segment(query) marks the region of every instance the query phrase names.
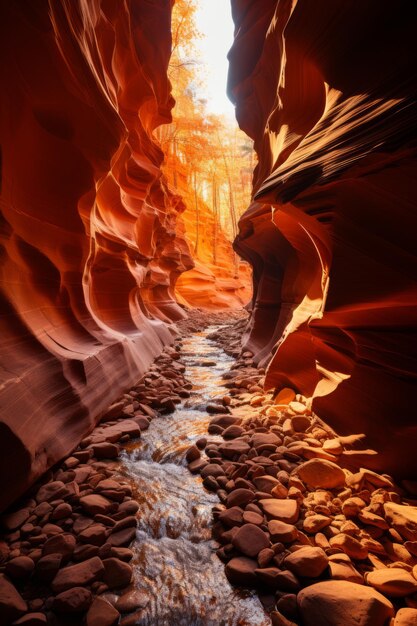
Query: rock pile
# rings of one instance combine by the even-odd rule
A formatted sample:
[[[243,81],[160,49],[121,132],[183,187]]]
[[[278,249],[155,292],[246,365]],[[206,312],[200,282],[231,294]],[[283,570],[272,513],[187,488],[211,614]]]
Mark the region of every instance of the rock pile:
[[[213,417],[207,430],[216,437],[207,440],[187,458],[191,471],[200,473],[206,488],[217,493],[221,503],[214,508],[214,535],[220,544],[218,555],[226,563],[226,574],[232,584],[257,589],[264,604],[271,615],[274,626],[289,626],[302,623],[307,626],[343,626],[353,624],[363,626],[397,626],[417,624],[417,484],[406,481],[399,487],[391,476],[368,470],[363,462],[375,452],[351,449],[363,436],[339,437],[311,412],[307,399],[288,389],[281,389],[278,394],[264,393],[262,389],[263,371],[254,369],[250,352],[240,356],[226,378],[231,396],[222,400],[230,413]],[[230,330],[225,327],[210,337],[234,351]],[[249,417],[242,417],[234,409],[245,404],[253,408]]]

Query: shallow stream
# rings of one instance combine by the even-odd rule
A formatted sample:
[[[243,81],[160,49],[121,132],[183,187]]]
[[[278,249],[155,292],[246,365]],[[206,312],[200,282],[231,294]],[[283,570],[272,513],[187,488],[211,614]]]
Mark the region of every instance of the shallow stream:
[[[200,477],[189,473],[184,460],[186,449],[199,438],[206,435],[209,417],[204,407],[207,402],[226,394],[227,390],[222,384],[222,376],[234,360],[206,336],[219,327],[211,326],[201,332],[195,333],[183,341],[182,361],[186,366],[185,376],[193,385],[190,398],[184,400],[173,414],[155,419],[135,448],[122,454],[123,471],[135,485],[135,494],[140,505],[140,512],[137,539],[133,545],[136,587],[149,595],[149,601],[137,622],[137,626],[269,626],[270,622],[256,594],[241,592],[231,587],[224,573],[224,566],[215,553],[218,544],[211,538],[211,510],[218,498],[204,489]]]

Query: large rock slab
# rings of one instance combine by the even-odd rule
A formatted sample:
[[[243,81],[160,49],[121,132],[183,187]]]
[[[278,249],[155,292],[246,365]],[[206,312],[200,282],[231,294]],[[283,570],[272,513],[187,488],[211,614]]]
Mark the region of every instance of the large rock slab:
[[[391,502],[384,503],[385,516],[387,520],[395,529],[399,531],[402,536],[410,541],[417,541],[417,507],[415,506],[402,505]]]
[[[355,624],[355,626],[386,626],[389,620],[394,614],[393,604],[385,597],[373,589],[354,583],[342,581],[324,581],[307,587],[299,592],[297,599],[298,607],[305,626],[347,626],[347,624]]]
[[[345,475],[342,469],[333,462],[322,459],[312,459],[300,465],[297,469],[297,473],[301,480],[309,486],[313,488],[333,489],[343,487],[345,483]]]
[[[99,557],[93,557],[78,564],[68,566],[60,570],[56,575],[51,584],[51,587],[56,594],[74,587],[81,587],[89,584],[103,577],[105,569],[103,563]]]
[[[395,567],[375,570],[366,575],[366,583],[384,594],[391,597],[404,597],[413,594],[417,592],[417,581],[412,574],[401,568]]]

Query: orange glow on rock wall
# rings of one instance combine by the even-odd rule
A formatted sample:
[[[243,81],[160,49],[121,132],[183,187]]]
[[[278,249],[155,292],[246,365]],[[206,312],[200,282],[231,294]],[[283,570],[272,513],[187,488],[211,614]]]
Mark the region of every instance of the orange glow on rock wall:
[[[0,436],[2,441],[1,476],[13,465],[13,479],[1,489],[0,508],[19,495],[32,481],[71,450],[90,429],[101,412],[144,372],[172,335],[167,324],[185,315],[174,299],[174,285],[179,273],[194,266],[178,215],[184,208],[181,198],[171,193],[161,169],[163,153],[154,133],[158,125],[170,122],[173,103],[167,73],[171,49],[170,1],[108,3],[99,0],[32,0],[1,4],[2,94],[1,115],[2,310],[1,321],[2,351]]]
[[[313,409],[342,434],[365,431],[368,444],[381,453],[371,461],[380,470],[413,476],[416,469],[415,441],[417,434],[414,400],[417,381],[417,326],[416,309],[417,281],[415,235],[417,207],[416,186],[416,51],[414,43],[415,17],[410,4],[401,0],[394,8],[387,2],[354,3],[329,0],[313,2],[232,0],[236,37],[230,56],[229,92],[236,103],[239,126],[254,140],[259,162],[255,170],[254,201],[240,221],[240,231],[235,243],[236,250],[254,266],[254,310],[245,342],[260,363],[269,363],[265,384],[271,388],[289,386],[313,398]]]

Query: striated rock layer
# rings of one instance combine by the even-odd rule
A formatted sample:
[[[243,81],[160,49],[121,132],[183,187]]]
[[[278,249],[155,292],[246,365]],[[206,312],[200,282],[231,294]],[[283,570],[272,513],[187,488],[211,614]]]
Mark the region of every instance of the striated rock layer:
[[[158,125],[169,122],[173,102],[166,74],[171,45],[169,0],[106,2],[102,0],[28,0],[23,3],[6,0],[1,7],[1,163],[1,332],[0,510],[49,467],[70,452],[114,398],[134,382],[172,337],[166,323],[184,316],[174,299],[173,289],[177,275],[193,266],[178,216],[184,208],[180,199],[169,192],[160,168],[163,154],[152,132]]]
[[[254,139],[259,161],[254,174],[254,201],[240,221],[240,232],[234,246],[254,267],[254,310],[245,343],[262,364],[270,361],[266,379],[267,388],[290,386],[313,399],[313,408],[340,433],[366,432],[368,444],[379,451],[373,466],[402,475],[416,475],[416,445],[415,396],[417,377],[417,276],[415,235],[417,210],[416,183],[416,50],[415,43],[416,15],[412,3],[402,0],[395,4],[374,0],[364,3],[324,0],[312,3],[305,0],[231,0],[236,29],[235,41],[230,53],[229,93],[237,106],[237,118],[242,129]]]

